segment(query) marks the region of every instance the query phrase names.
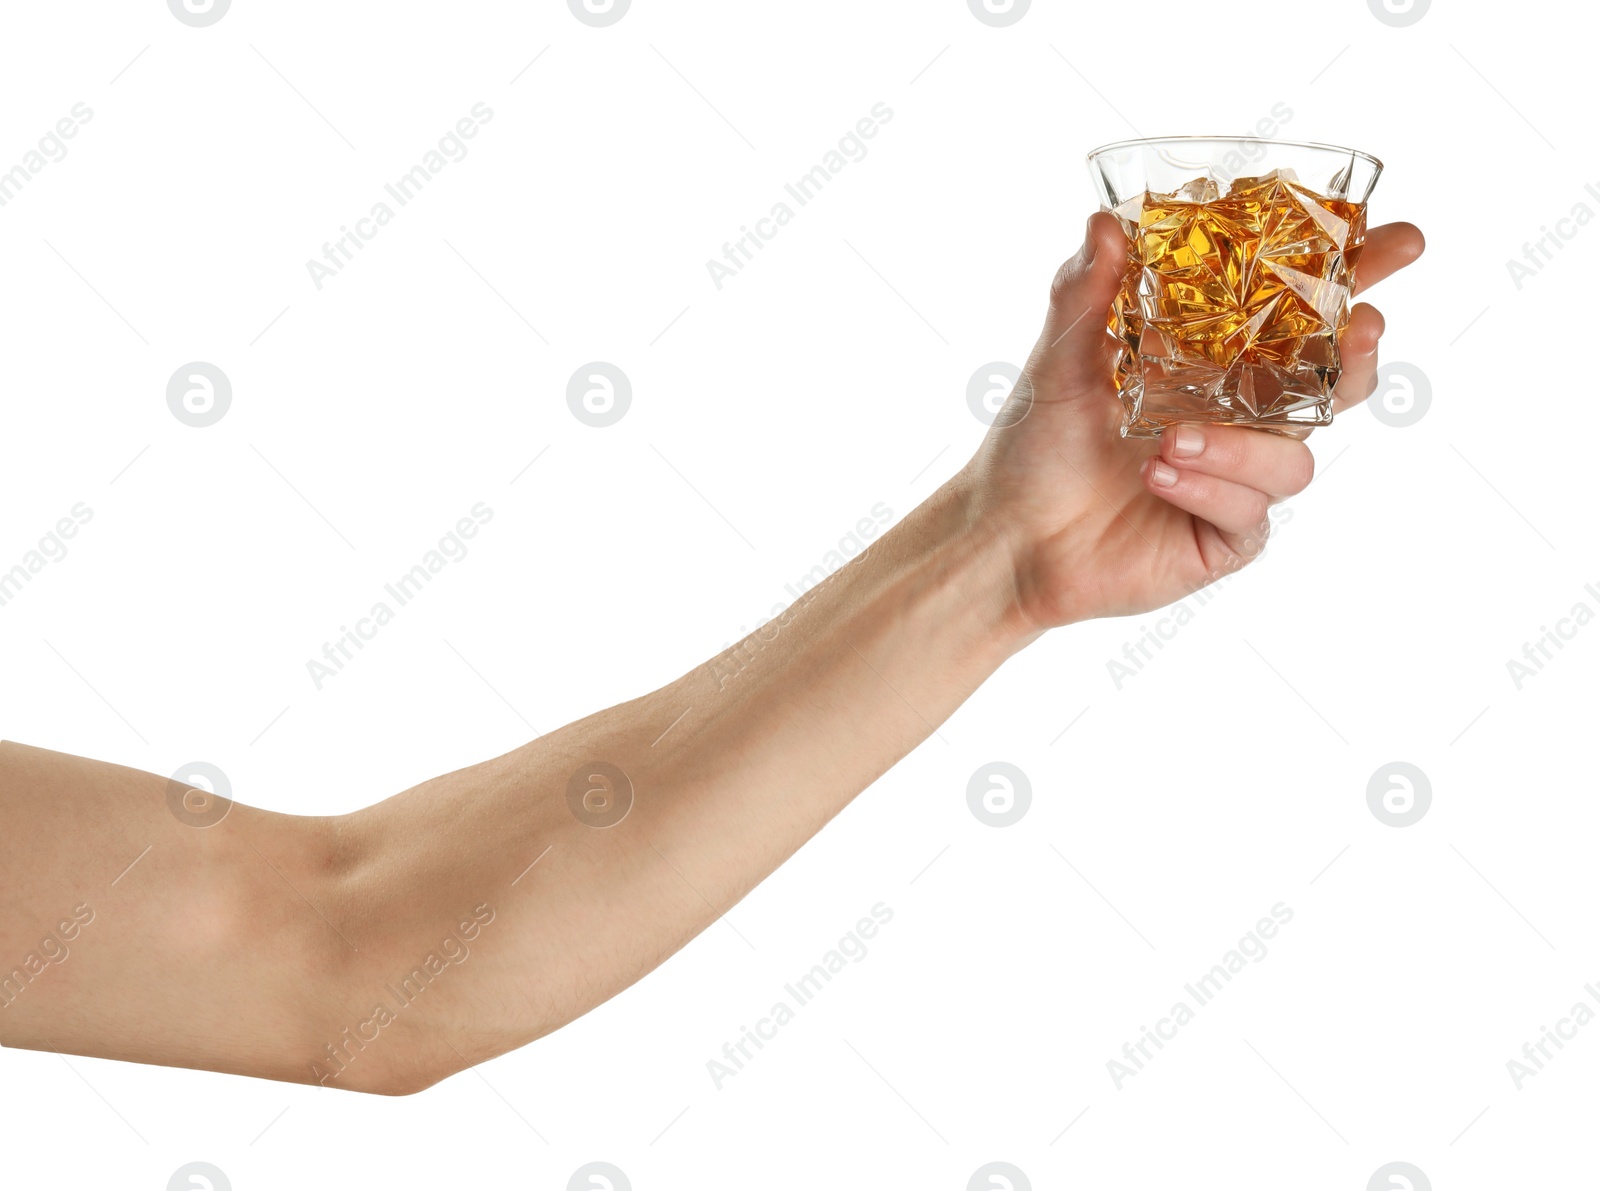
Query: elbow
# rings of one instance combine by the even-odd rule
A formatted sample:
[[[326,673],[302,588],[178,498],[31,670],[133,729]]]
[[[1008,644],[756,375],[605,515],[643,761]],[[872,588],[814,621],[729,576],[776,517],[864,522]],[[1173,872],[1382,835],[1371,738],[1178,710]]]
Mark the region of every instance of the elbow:
[[[380,1028],[371,1017],[351,1025],[321,1026],[321,1033],[312,1033],[300,1045],[304,1058],[295,1079],[330,1089],[390,1097],[412,1096],[433,1086],[466,1066],[449,1045],[429,1036],[430,1032],[419,1022],[402,1023],[390,1016],[388,1025]]]
[[[443,1080],[450,1072],[438,1071],[370,1068],[362,1073],[353,1071],[342,1077],[329,1079],[322,1086],[371,1095],[387,1097],[403,1097],[415,1095],[427,1090]]]
[[[304,983],[320,991],[303,1006],[294,1035],[293,1080],[332,1089],[388,1097],[415,1096],[470,1065],[457,1046],[470,1050],[471,1018],[457,998],[463,991],[451,983],[453,967],[440,953],[437,932],[419,929],[412,897],[385,870],[384,857],[366,852],[349,838],[346,820],[324,823],[320,893],[327,921],[310,924],[324,926]]]
[[[425,1029],[403,1032],[386,1030],[361,1047],[342,1045],[324,1046],[321,1061],[313,1064],[309,1081],[326,1088],[386,1097],[404,1097],[420,1094],[471,1065],[456,1048]]]

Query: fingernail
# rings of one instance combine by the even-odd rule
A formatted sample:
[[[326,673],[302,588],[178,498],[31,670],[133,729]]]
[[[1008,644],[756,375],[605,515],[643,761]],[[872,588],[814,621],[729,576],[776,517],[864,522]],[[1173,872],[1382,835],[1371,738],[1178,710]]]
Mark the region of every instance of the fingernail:
[[[1200,454],[1204,446],[1204,436],[1197,428],[1187,425],[1180,425],[1173,430],[1172,456],[1179,458],[1191,458]]]
[[[1152,463],[1150,471],[1150,481],[1155,485],[1163,488],[1172,486],[1178,478],[1178,471],[1157,458]]]
[[[1097,247],[1097,241],[1093,233],[1093,218],[1092,214],[1086,222],[1084,253],[1085,263],[1093,263]]]

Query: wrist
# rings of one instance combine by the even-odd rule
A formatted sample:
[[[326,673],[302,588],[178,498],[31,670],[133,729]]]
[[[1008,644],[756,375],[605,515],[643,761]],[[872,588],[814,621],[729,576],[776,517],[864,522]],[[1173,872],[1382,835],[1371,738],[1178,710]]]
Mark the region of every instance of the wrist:
[[[1034,640],[1044,629],[1025,611],[1023,562],[1029,554],[1014,524],[991,508],[967,469],[957,473],[907,518],[907,525],[921,541],[921,573],[935,578],[941,590],[935,603],[961,623],[979,651],[997,658],[996,665]]]
[[[973,534],[981,534],[994,552],[1011,591],[1010,616],[1002,632],[1017,650],[1051,629],[1104,614],[1100,599],[1102,584],[1096,581],[1095,557],[1098,534],[1088,510],[1074,500],[1044,499],[1015,483],[995,482],[992,464],[980,453],[950,484],[959,491]],[[1041,479],[1037,487],[1049,488],[1049,479]]]

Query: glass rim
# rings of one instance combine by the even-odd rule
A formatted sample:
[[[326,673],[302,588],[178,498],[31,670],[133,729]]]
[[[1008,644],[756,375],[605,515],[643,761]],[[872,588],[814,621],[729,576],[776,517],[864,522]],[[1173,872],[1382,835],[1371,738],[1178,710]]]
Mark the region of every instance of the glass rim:
[[[1228,135],[1181,135],[1131,138],[1105,144],[1089,151],[1084,160],[1091,165],[1097,157],[1112,151],[1139,146],[1209,142],[1249,145],[1256,144],[1331,152],[1361,158],[1381,172],[1385,164],[1373,154],[1360,150],[1328,143],[1250,136]]]

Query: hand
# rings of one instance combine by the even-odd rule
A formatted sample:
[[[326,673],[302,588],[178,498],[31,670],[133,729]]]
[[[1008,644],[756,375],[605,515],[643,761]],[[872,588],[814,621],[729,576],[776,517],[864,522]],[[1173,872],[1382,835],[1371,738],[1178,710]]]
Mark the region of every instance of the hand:
[[[1009,401],[966,471],[981,516],[1010,537],[1015,557],[1018,610],[1030,628],[1041,630],[1093,617],[1127,615],[1165,606],[1250,562],[1265,546],[1268,506],[1305,488],[1313,476],[1313,457],[1297,437],[1246,428],[1209,425],[1174,428],[1154,442],[1120,437],[1121,408],[1111,379],[1119,345],[1106,331],[1106,317],[1126,267],[1127,241],[1115,218],[1103,212],[1090,217],[1084,246],[1056,274],[1043,332]],[[1366,400],[1376,386],[1377,350],[1385,322],[1374,306],[1356,304],[1341,339],[1343,372],[1335,393],[1335,412]],[[1356,270],[1357,293],[1415,260],[1425,248],[1421,231],[1409,223],[1394,223],[1370,230]]]

